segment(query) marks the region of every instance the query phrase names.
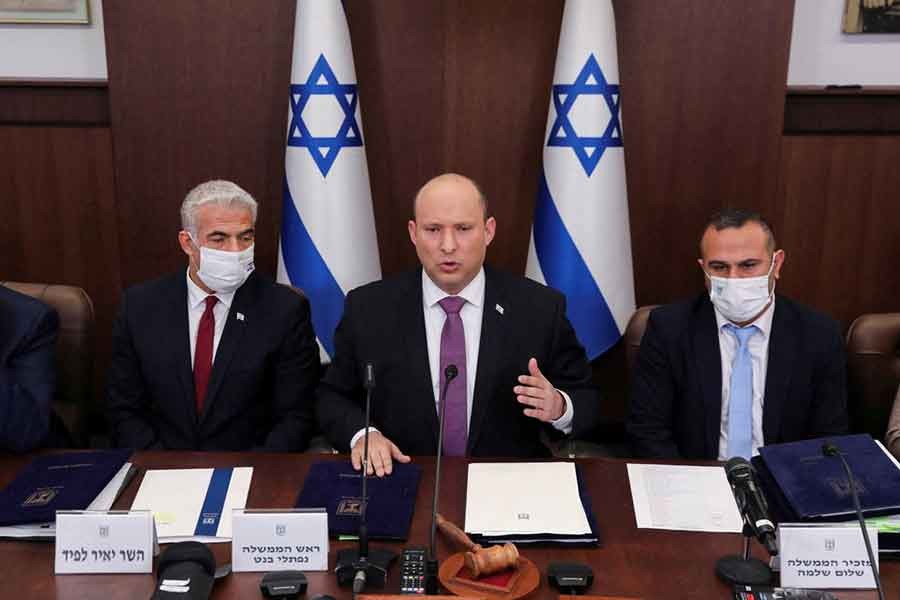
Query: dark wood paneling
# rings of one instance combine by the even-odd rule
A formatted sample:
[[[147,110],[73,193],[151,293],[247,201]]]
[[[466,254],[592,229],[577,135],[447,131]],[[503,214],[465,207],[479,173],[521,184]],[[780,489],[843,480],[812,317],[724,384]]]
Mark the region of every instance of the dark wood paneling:
[[[0,127],[0,192],[3,209],[0,223],[0,279],[73,285],[84,288],[93,301],[96,315],[95,330],[95,398],[100,398],[109,356],[111,325],[120,292],[119,253],[113,183],[111,136],[108,128],[50,127],[30,126],[26,127]]]
[[[786,261],[779,286],[782,292],[830,314],[847,326],[858,314],[874,312],[895,312],[900,309],[900,271],[896,268],[900,254],[900,203],[897,195],[900,188],[900,170],[896,161],[900,153],[900,136],[784,136],[782,144],[781,182],[779,191],[769,209],[779,243],[786,250]]]
[[[454,0],[440,3],[406,2],[355,2],[346,4],[353,41],[383,270],[386,275],[417,263],[406,232],[412,198],[419,185],[443,171],[457,171],[481,182],[498,223],[498,235],[489,252],[489,260],[500,267],[524,273],[533,209],[539,179],[541,152],[563,2],[542,0],[479,2]]]
[[[175,238],[180,227],[178,209],[187,191],[202,181],[218,177],[233,180],[253,194],[260,204],[257,232],[256,263],[263,271],[275,274],[282,196],[283,166],[294,11],[294,2],[221,2],[217,0],[182,2],[138,2],[108,0],[103,3],[108,63],[118,218],[121,235],[121,267],[124,285],[155,277],[187,264]]]
[[[639,305],[669,302],[702,290],[702,275],[695,262],[701,226],[715,209],[728,205],[756,207],[776,193],[793,1],[765,0],[750,2],[678,2],[677,7],[626,0],[614,3],[617,15],[623,123],[637,301]]]
[[[6,80],[0,79],[0,125],[55,126],[109,126],[109,108],[106,82],[86,81],[44,81]]]
[[[785,114],[784,131],[785,135],[811,134],[900,134],[900,88],[866,88],[861,89],[815,89],[793,88],[789,89],[785,101]]]

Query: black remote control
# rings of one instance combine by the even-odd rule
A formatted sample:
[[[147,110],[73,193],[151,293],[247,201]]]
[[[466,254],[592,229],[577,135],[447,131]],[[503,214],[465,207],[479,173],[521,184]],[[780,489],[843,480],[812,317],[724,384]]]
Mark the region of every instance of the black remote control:
[[[400,564],[400,594],[424,594],[425,590],[425,570],[426,550],[422,547],[410,547],[403,550],[401,555]]]

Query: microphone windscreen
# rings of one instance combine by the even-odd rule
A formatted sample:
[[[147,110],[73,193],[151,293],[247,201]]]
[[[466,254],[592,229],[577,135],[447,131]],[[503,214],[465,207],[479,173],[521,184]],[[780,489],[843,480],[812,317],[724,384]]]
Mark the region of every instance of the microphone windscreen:
[[[458,373],[458,369],[455,364],[451,364],[446,367],[444,372],[445,380],[449,380],[457,377]]]
[[[207,546],[194,540],[171,545],[161,554],[158,565],[158,583],[153,600],[165,600],[177,598],[184,600],[205,600],[209,597],[214,580],[215,568],[215,558]]]

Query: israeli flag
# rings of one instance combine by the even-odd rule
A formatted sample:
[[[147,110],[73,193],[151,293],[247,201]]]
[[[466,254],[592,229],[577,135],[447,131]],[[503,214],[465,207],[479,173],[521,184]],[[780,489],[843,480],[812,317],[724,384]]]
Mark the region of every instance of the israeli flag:
[[[282,226],[278,267],[278,281],[301,288],[311,301],[313,322],[324,361],[328,362],[334,351],[334,331],[341,317],[345,293],[352,289],[381,277],[368,171],[362,133],[356,76],[347,23],[341,0],[298,0],[296,8],[288,122]]]
[[[528,277],[560,290],[567,296],[567,314],[591,360],[619,341],[635,306],[623,145],[620,118],[619,78],[613,8],[610,0],[567,0],[564,10],[543,154],[543,169],[536,206],[526,272]]]

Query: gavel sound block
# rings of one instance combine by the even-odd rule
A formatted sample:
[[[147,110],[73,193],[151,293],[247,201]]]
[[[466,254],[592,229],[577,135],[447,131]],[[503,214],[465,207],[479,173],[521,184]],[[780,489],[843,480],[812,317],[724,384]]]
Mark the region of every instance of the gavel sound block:
[[[454,543],[466,549],[449,557],[440,567],[439,578],[445,588],[458,595],[471,595],[471,589],[477,589],[481,595],[499,599],[512,600],[523,596],[536,589],[540,582],[540,573],[534,564],[526,558],[519,555],[516,546],[510,543],[485,548],[473,542],[461,529],[438,514],[436,518],[437,528]],[[478,580],[487,576],[500,573],[509,569],[513,572],[504,583]]]

